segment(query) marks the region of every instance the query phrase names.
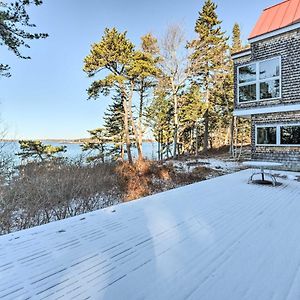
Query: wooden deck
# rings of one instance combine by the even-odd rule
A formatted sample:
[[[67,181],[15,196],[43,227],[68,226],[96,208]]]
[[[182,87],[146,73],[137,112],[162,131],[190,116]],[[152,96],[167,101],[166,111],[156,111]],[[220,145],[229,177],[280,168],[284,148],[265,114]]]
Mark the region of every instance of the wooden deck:
[[[247,184],[250,172],[246,170],[149,197],[133,202],[0,237],[0,299],[114,299],[199,299],[203,300],[282,299],[300,299],[300,182],[290,179],[281,179],[282,185],[278,187],[262,186]]]

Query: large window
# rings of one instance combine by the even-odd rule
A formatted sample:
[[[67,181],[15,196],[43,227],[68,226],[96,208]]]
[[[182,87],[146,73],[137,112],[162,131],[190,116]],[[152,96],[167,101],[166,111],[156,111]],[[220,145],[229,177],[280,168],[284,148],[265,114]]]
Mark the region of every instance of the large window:
[[[279,57],[259,62],[252,63],[238,68],[238,100],[240,103],[252,101],[256,101],[268,99],[276,99],[281,97],[281,87],[280,89],[281,81],[280,75],[281,61]]]
[[[299,125],[287,126],[281,126],[280,139],[280,143],[283,145],[300,145],[300,123]]]
[[[257,130],[257,144],[262,145],[276,145],[277,128],[275,127],[258,127]]]
[[[268,146],[300,146],[300,124],[290,124],[286,125],[281,124],[277,125],[256,126],[256,145]]]

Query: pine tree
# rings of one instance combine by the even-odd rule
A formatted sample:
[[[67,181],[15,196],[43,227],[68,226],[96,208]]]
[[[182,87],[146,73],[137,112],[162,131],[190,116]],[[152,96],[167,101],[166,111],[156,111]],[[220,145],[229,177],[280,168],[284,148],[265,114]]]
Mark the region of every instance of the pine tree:
[[[104,128],[96,128],[98,129],[90,130],[88,131],[90,135],[90,140],[86,142],[81,145],[82,151],[89,151],[92,155],[88,156],[87,161],[90,162],[101,161],[103,164],[105,161],[106,151],[108,139],[107,140],[107,135]]]
[[[235,23],[232,32],[232,41],[231,52],[234,53],[242,50],[243,48],[241,38],[241,32],[240,27],[238,23]]]
[[[200,101],[202,94],[198,85],[193,84],[185,91],[184,91],[180,97],[179,104],[179,123],[181,124],[179,134],[179,140],[182,147],[182,153],[186,152],[193,153],[197,154],[199,143],[197,134],[198,132],[198,122],[203,114],[205,107],[204,102]]]
[[[126,37],[127,32],[120,33],[114,28],[110,29],[106,28],[103,36],[100,42],[93,44],[89,55],[84,60],[84,70],[88,75],[90,77],[94,77],[104,70],[104,78],[94,81],[88,89],[89,98],[97,99],[102,93],[105,97],[109,95],[111,91],[121,91],[122,95],[122,103],[124,111],[124,118],[125,140],[127,151],[128,160],[132,165],[133,161],[131,151],[131,143],[129,133],[130,120],[128,116],[132,106],[130,103],[132,100],[133,88],[128,91],[128,82],[127,71],[131,64],[134,54],[134,46]]]
[[[139,160],[143,159],[142,147],[143,133],[144,135],[143,124],[143,117],[145,102],[151,91],[155,85],[156,78],[159,74],[159,70],[156,66],[156,61],[154,57],[150,53],[141,51],[136,51],[133,58],[132,62],[128,70],[128,76],[132,87],[134,91],[138,93],[139,99],[138,108],[138,112],[137,125],[131,108],[129,111],[130,120],[137,147]],[[130,108],[132,105],[132,101],[129,101]]]
[[[119,157],[124,161],[124,155],[125,151],[124,147],[125,141],[125,132],[124,115],[124,111],[122,101],[122,96],[120,90],[112,99],[113,103],[109,105],[105,113],[104,120],[104,127],[106,131],[107,137],[112,145],[109,150],[109,155],[114,159],[118,159]]]
[[[142,146],[139,132],[135,122],[135,118],[132,110],[133,104],[133,95],[137,85],[143,78],[147,78],[155,75],[157,71],[152,57],[150,54],[135,50],[135,46],[126,38],[126,32],[120,33],[114,28],[110,29],[106,29],[101,41],[93,45],[90,54],[84,59],[84,70],[90,78],[102,73],[105,77],[99,80],[94,81],[88,90],[89,98],[97,99],[100,95],[108,96],[111,91],[120,91],[122,95],[124,114],[125,141],[127,149],[128,162],[133,163],[131,152],[131,143],[129,133],[129,128],[131,127],[135,138],[135,142],[137,146],[139,155],[139,159],[143,159]]]
[[[216,11],[217,5],[210,0],[206,0],[202,9],[199,13],[199,16],[196,22],[195,31],[197,34],[197,38],[187,45],[192,49],[192,53],[190,57],[194,82],[200,84],[204,92],[204,102],[206,105],[206,109],[204,115],[204,139],[203,148],[207,152],[209,140],[209,130],[210,122],[209,122],[211,106],[213,105],[212,92],[215,83],[219,74],[223,72],[224,66],[226,64],[227,54],[227,39],[221,29],[221,22],[218,18]]]
[[[137,124],[136,128],[138,135],[139,145],[142,145],[145,128],[145,109],[147,106],[149,98],[152,94],[155,86],[156,86],[159,74],[159,70],[156,65],[159,60],[159,53],[158,40],[151,34],[149,33],[141,37],[141,49],[139,52],[140,60],[137,62],[139,66],[136,71],[137,75],[135,81],[135,90],[138,94],[137,115]],[[139,152],[139,146],[138,149]]]
[[[17,153],[17,155],[26,160],[27,159],[31,159],[41,161],[43,161],[55,158],[56,154],[66,152],[66,146],[58,146],[46,145],[41,142],[42,141],[24,140],[20,140],[19,143],[21,152]]]
[[[150,33],[147,34],[141,37],[142,42],[141,45],[142,51],[145,53],[151,54],[154,58],[158,59],[159,57],[159,52],[160,50],[158,44],[158,40]]]
[[[30,59],[30,56],[25,56],[21,54],[20,49],[23,46],[29,48],[28,40],[33,40],[45,38],[49,35],[48,34],[42,33],[31,33],[24,29],[32,28],[36,25],[30,23],[30,18],[27,12],[28,6],[32,4],[37,5],[41,5],[43,1],[37,0],[17,0],[12,2],[7,3],[0,1],[0,45],[4,45],[10,50],[18,57],[24,59]],[[8,77],[10,76],[9,70],[11,68],[7,65],[0,63],[0,75]]]
[[[147,121],[149,125],[152,130],[154,138],[158,144],[158,159],[161,160],[165,157],[172,156],[171,147],[173,142],[174,116],[174,112],[173,99],[164,89],[159,86],[155,90],[153,99],[150,105],[147,109]]]

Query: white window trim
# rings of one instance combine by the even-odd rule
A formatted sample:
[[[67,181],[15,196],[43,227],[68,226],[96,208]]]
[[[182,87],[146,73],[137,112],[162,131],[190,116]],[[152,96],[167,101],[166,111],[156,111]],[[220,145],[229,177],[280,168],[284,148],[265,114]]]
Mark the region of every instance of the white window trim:
[[[281,144],[281,135],[280,137],[281,131],[281,127],[292,126],[300,126],[300,123],[277,123],[275,124],[263,124],[255,125],[255,145],[261,147],[300,147],[300,144]],[[276,129],[276,144],[258,144],[257,141],[258,132],[258,128],[266,128],[269,127],[275,127]]]
[[[246,64],[237,67],[237,103],[240,104],[249,103],[253,103],[265,101],[270,101],[280,99],[282,98],[282,76],[281,56],[278,56],[274,57],[262,60],[250,62]],[[260,73],[259,71],[259,67],[260,63],[271,60],[273,60],[274,59],[279,59],[279,76],[262,79],[259,78]],[[260,83],[269,81],[273,81],[275,80],[279,80],[279,96],[277,97],[264,99],[260,99]],[[256,78],[255,80],[243,83],[239,83],[239,72],[240,68],[248,66],[255,64],[256,66]],[[240,103],[240,91],[239,93],[240,87],[245,86],[251,85],[255,84],[256,86],[256,100],[242,101]]]

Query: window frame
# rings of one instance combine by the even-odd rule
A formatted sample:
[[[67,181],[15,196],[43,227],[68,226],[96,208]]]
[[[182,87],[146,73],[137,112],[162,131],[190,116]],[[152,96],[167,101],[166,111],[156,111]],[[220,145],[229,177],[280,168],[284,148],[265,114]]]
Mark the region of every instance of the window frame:
[[[300,126],[300,122],[298,123],[279,123],[273,124],[259,124],[255,125],[255,146],[262,147],[300,147],[300,144],[281,144],[281,127]],[[268,127],[276,127],[276,144],[258,144],[257,142],[258,132],[258,128],[266,128]]]
[[[255,61],[249,62],[246,64],[241,65],[237,67],[237,80],[236,78],[237,86],[237,103],[239,104],[252,103],[264,101],[268,101],[277,100],[282,98],[282,71],[281,56],[276,56],[274,57],[262,60]],[[279,76],[262,79],[258,78],[260,77],[260,63],[273,60],[278,58],[279,62]],[[279,96],[277,97],[262,99],[260,97],[260,85],[262,82],[275,81],[275,80],[279,80]],[[239,82],[239,72],[240,68],[249,66],[255,64],[256,66],[256,79],[248,82],[242,83]],[[256,85],[256,99],[254,100],[244,101],[240,101],[240,87],[251,85],[255,85],[254,84]]]

